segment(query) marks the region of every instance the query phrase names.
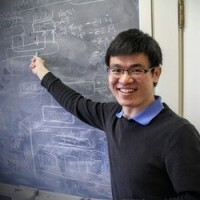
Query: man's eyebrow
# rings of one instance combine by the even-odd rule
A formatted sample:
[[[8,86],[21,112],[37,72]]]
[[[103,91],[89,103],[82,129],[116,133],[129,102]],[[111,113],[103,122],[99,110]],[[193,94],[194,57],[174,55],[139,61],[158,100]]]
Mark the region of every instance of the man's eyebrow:
[[[143,67],[143,65],[139,63],[135,63],[137,64],[133,64],[128,67],[130,67],[134,68],[139,67],[141,67],[139,68]]]
[[[127,67],[130,68],[135,68],[140,67],[140,68],[144,66],[139,63],[135,63],[137,64],[132,64],[129,66]],[[112,64],[109,66],[119,68],[124,68],[122,65],[118,64]]]
[[[109,66],[114,67],[123,68],[123,66],[119,64],[112,64]]]

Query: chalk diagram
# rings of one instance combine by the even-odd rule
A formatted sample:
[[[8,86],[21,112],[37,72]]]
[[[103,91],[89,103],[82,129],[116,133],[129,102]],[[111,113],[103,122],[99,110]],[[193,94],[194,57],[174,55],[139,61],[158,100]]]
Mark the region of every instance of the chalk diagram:
[[[72,191],[79,191],[80,195],[84,195],[83,191],[88,190],[88,193],[92,194],[95,196],[100,196],[109,199],[111,198],[109,168],[107,150],[105,147],[105,134],[100,131],[88,127],[78,126],[73,116],[58,106],[44,106],[42,108],[42,121],[32,123],[30,131],[30,135],[33,164],[33,169],[36,179],[41,181],[48,179],[48,184],[44,183],[44,185],[49,185],[50,188],[56,179],[57,186],[60,188],[64,181],[67,185],[66,187],[70,187]],[[46,177],[53,177],[53,182],[49,179]]]
[[[4,39],[6,39],[10,38],[11,40],[11,47],[7,49],[6,50],[6,57],[7,59],[15,57],[24,57],[33,55],[37,52],[39,52],[42,54],[47,54],[45,55],[56,53],[59,49],[58,43],[55,39],[55,27],[53,19],[52,19],[46,18],[48,19],[33,19],[32,27],[33,31],[31,34],[35,37],[32,43],[31,42],[27,43],[26,42],[26,33],[24,27],[21,25],[15,25],[11,27],[4,30]]]
[[[34,166],[35,176],[39,179],[46,176],[53,176],[57,183],[59,185],[63,183],[63,179],[67,179],[70,187],[79,188],[79,192],[81,193],[81,188],[83,185],[89,187],[89,193],[97,195],[102,196],[107,199],[111,197],[110,190],[110,181],[108,171],[107,154],[102,149],[97,150],[98,141],[91,136],[96,133],[91,129],[72,127],[65,127],[67,128],[45,126],[37,124],[31,129],[32,145],[34,161]],[[102,133],[102,137],[97,140],[103,140],[104,138]]]

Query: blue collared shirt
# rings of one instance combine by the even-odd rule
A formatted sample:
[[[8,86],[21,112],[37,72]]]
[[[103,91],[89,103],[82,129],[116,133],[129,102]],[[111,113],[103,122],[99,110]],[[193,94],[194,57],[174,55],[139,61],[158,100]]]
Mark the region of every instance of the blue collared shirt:
[[[139,123],[143,125],[148,125],[152,119],[156,117],[162,110],[164,107],[162,103],[161,98],[160,96],[155,96],[156,98],[156,100],[152,103],[145,109],[138,113],[137,115],[130,119],[130,120],[134,120]],[[119,118],[121,118],[124,114],[123,110],[122,110],[118,113],[116,113],[116,116]]]

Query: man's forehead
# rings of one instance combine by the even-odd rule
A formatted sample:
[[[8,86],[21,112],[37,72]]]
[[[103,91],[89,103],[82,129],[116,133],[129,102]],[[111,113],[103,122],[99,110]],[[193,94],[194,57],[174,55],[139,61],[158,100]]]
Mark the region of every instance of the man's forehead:
[[[129,55],[125,55],[111,56],[110,59],[110,65],[116,64],[128,66],[137,65],[150,65],[150,62],[148,56],[144,54],[133,54]]]

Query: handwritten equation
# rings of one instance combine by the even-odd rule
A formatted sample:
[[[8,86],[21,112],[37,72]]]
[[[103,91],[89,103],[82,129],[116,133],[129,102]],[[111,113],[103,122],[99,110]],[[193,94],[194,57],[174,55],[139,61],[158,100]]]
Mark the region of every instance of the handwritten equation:
[[[59,38],[70,35],[82,39],[86,39],[89,37],[94,38],[90,41],[93,43],[97,43],[97,45],[107,45],[116,33],[115,27],[112,21],[112,17],[108,14],[105,14],[105,16],[95,17],[91,19],[89,16],[82,20],[80,20],[79,14],[83,14],[81,12],[80,5],[92,4],[93,3],[102,2],[105,0],[93,1],[68,1],[52,2],[48,1],[35,1],[37,8],[25,8],[29,6],[34,6],[32,1],[17,1],[13,3],[13,7],[17,9],[23,9],[23,10],[12,12],[11,14],[7,13],[2,14],[0,22],[1,32],[4,41],[9,41],[7,47],[1,56],[0,60],[6,60],[15,57],[23,57],[35,55],[35,52],[39,52],[39,55],[47,55],[54,54],[59,51]],[[48,11],[44,6],[44,4],[49,7]],[[109,33],[112,37],[108,36]],[[69,5],[74,5],[73,7]]]

